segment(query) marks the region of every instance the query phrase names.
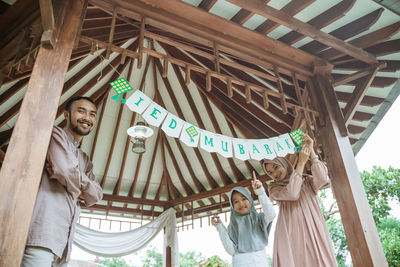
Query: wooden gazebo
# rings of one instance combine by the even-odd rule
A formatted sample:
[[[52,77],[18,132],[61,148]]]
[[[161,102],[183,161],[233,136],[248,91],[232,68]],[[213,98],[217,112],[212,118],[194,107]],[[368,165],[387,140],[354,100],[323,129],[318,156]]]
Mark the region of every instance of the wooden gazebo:
[[[337,200],[354,266],[388,266],[386,261],[354,158],[400,92],[398,73],[400,66],[400,8],[395,0],[378,1],[366,0],[288,0],[282,1],[238,0],[89,0],[39,1],[17,0],[11,5],[0,3],[0,157],[1,161],[0,184],[0,266],[19,266],[24,246],[53,124],[66,125],[62,113],[67,99],[77,95],[91,96],[98,106],[98,124],[91,134],[84,139],[83,148],[93,161],[95,174],[104,191],[104,199],[84,212],[150,220],[171,206],[176,209],[178,222],[183,223],[229,209],[227,193],[233,186],[249,186],[250,173],[254,170],[265,180],[259,161],[228,158],[184,145],[178,139],[169,137],[160,129],[153,127],[155,134],[146,141],[146,153],[138,155],[131,152],[132,143],[125,131],[142,118],[111,98],[115,94],[109,84],[120,77],[126,78],[135,89],[143,92],[168,111],[202,129],[235,138],[254,139],[271,138],[302,127],[314,137],[320,157],[328,163],[333,191]]]

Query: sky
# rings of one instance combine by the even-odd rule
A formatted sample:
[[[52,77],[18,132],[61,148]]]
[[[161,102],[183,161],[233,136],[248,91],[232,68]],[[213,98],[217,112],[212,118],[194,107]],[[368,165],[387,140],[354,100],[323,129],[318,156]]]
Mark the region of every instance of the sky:
[[[400,97],[398,97],[357,155],[356,160],[358,167],[360,171],[370,171],[375,166],[379,166],[386,169],[390,166],[396,168],[400,168],[400,156],[399,158],[400,144],[398,137],[400,130]],[[194,220],[196,224],[193,231],[192,229],[178,232],[179,251],[183,253],[190,251],[194,251],[200,253],[207,258],[216,255],[229,262],[231,258],[224,250],[222,244],[219,239],[218,234],[214,227],[207,225],[207,218],[203,218],[203,223],[201,228],[198,220]],[[146,248],[136,255],[124,257],[127,262],[140,266],[140,260],[146,250],[151,246],[155,247],[160,252],[162,252],[163,237],[160,233],[156,238],[152,240]],[[90,260],[94,260],[95,256],[89,254],[74,246],[72,253],[72,259]],[[268,255],[272,258],[273,232],[275,228],[275,221],[271,231],[267,251]],[[395,204],[392,214],[400,219],[400,206]],[[224,224],[227,226],[228,222],[223,219]]]

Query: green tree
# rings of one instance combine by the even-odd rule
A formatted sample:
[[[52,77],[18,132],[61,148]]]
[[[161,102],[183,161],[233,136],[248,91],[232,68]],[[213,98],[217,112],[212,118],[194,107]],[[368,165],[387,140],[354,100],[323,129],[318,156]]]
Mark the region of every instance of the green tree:
[[[390,167],[386,170],[379,167],[374,167],[370,173],[365,171],[360,174],[377,228],[389,266],[400,267],[400,221],[389,216],[391,208],[388,202],[393,201],[399,203],[400,199],[400,169],[395,169]],[[336,201],[329,201],[330,189],[320,190],[320,206],[326,220],[328,227],[335,249],[336,258],[339,266],[346,266],[345,262],[348,255],[348,247],[343,228],[342,222],[339,215]]]
[[[232,266],[223,260],[218,256],[213,256],[209,258],[200,263],[198,266],[205,267],[228,267]]]
[[[203,260],[204,262],[205,257],[200,254],[202,253],[198,253],[191,251],[193,252],[179,253],[179,265],[182,266],[187,267],[191,267],[198,266]],[[143,266],[146,267],[157,267],[162,266],[162,261],[163,257],[162,253],[155,251],[157,250],[153,247],[149,247],[151,248],[146,251],[146,255],[142,260],[144,264]]]
[[[162,264],[163,254],[156,251],[155,247],[150,246],[150,248],[146,251],[146,255],[145,258],[142,258],[143,264],[144,264],[143,267],[155,267],[162,266]]]
[[[121,258],[101,258],[99,261],[99,263],[109,267],[131,267],[131,266],[127,264],[125,260]]]

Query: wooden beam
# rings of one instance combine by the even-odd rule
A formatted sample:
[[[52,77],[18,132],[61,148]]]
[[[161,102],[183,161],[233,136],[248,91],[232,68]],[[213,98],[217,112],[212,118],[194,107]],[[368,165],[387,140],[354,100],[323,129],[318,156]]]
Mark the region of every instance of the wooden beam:
[[[123,196],[111,194],[103,194],[103,200],[106,201],[121,203],[138,204],[148,205],[155,206],[159,206],[163,207],[169,203],[166,201],[154,200],[143,198],[138,198],[127,196]]]
[[[291,1],[286,5],[280,9],[283,12],[291,16],[293,16],[300,12],[300,11],[304,9],[315,1],[316,0],[298,0],[294,1]],[[280,25],[271,20],[267,20],[262,23],[254,30],[263,34],[267,34],[271,32]]]
[[[205,198],[218,195],[220,194],[229,192],[231,189],[237,186],[247,187],[251,185],[251,180],[249,175],[249,179],[244,180],[236,183],[231,184],[204,192],[198,194],[192,195],[185,197],[179,198],[171,202],[171,204],[175,206],[180,204]],[[262,175],[257,179],[264,182],[268,180],[267,176],[266,175]]]
[[[197,124],[200,128],[204,129],[206,128],[201,117],[202,117],[196,107],[195,101],[192,96],[189,92],[190,91],[184,83],[184,80],[179,68],[177,66],[173,66],[173,68],[183,91],[188,102],[190,107],[192,108],[193,114],[196,120]],[[231,179],[226,173],[223,169],[218,157],[215,153],[211,153],[211,156],[216,167],[218,171],[219,176],[224,185],[226,185],[232,183]],[[210,85],[211,87],[211,83],[210,81]]]
[[[334,80],[332,85],[335,87],[339,85],[342,85],[347,83],[348,82],[356,80],[365,76],[369,74],[377,68],[377,65],[375,64],[373,65],[368,67],[357,72],[350,74],[344,76]],[[384,68],[383,64],[381,68],[380,66],[379,69]]]
[[[114,5],[120,6],[122,15],[137,19],[142,15],[146,15],[146,24],[165,30],[208,46],[212,49],[212,42],[218,42],[220,52],[230,53],[233,49],[235,55],[240,54],[246,57],[258,58],[265,62],[270,62],[278,65],[284,69],[292,70],[307,76],[312,75],[311,70],[312,62],[318,58],[294,48],[283,44],[271,38],[261,35],[234,23],[177,0],[163,1],[153,1],[149,0],[133,1],[128,2],[120,0],[90,0],[90,3],[108,10]]]
[[[163,81],[168,93],[177,112],[177,114],[180,118],[184,118],[184,114],[180,107],[180,106],[174,93],[171,84],[170,84],[168,79],[164,78],[163,77]],[[193,148],[193,149],[196,154],[196,156],[205,174],[211,188],[214,188],[218,186],[216,182],[209,172],[203,159],[200,153],[197,148]],[[161,72],[161,63],[158,61],[156,61],[156,66],[158,67],[160,74]]]
[[[174,58],[164,54],[158,52],[152,49],[143,48],[143,52],[151,56],[156,58],[160,58],[164,59],[164,64],[169,62],[176,65],[187,68],[189,64],[190,68],[197,72],[206,74],[209,78],[213,77],[225,80],[231,77],[205,68],[204,68],[196,64],[190,64],[182,60],[178,58]],[[245,81],[238,79],[231,79],[232,83],[234,83],[238,85],[245,86],[248,84],[255,90],[261,92],[265,91],[267,93],[274,96],[279,96],[279,94],[271,89],[265,86],[263,87],[255,84],[251,84]],[[84,36],[80,36],[80,41],[87,43],[91,43],[95,42],[101,48],[107,48],[107,43],[88,37]],[[127,50],[126,55],[133,58],[140,58],[140,54],[130,50]],[[122,53],[124,50],[124,48],[112,45],[110,49],[114,52]],[[164,68],[162,73],[163,79],[168,74],[164,72],[168,69]]]
[[[116,22],[117,10],[118,9],[114,8],[112,18],[111,27],[109,35],[108,45],[106,50],[106,54],[105,58],[108,60],[111,53],[111,45],[113,44],[114,38],[114,34],[116,26]],[[126,51],[125,49],[124,51]]]
[[[368,202],[349,140],[348,136],[341,136],[340,129],[339,124],[344,124],[343,120],[338,120],[336,114],[340,112],[340,108],[334,96],[334,90],[327,77],[318,75],[311,80],[314,84],[311,94],[316,94],[319,100],[322,111],[322,115],[325,119],[325,126],[319,129],[324,151],[328,159],[328,165],[333,192],[336,197],[353,263],[355,267],[374,266],[388,266],[370,209]]]
[[[27,90],[21,108],[21,112],[15,127],[0,174],[0,218],[4,218],[0,222],[0,266],[19,266],[24,249],[37,192],[39,186],[44,163],[60,96],[72,49],[76,35],[83,6],[83,2],[78,0],[65,1],[60,17],[57,23],[59,41],[52,50],[40,48]],[[11,180],[10,177],[17,177]],[[24,197],[21,197],[22,192]]]
[[[40,16],[39,1],[23,0],[17,1],[4,12],[0,17],[0,48],[2,48],[16,36],[26,27],[28,27]]]
[[[53,48],[55,43],[55,39],[53,37],[54,28],[55,28],[54,14],[52,2],[51,0],[39,0],[43,32],[41,41],[42,45],[49,49]]]
[[[218,123],[212,108],[208,99],[204,94],[200,94],[200,96],[205,107],[208,115],[211,121],[213,126],[216,133],[221,134],[222,134],[222,131]],[[227,158],[229,164],[230,164],[233,174],[235,175],[236,181],[240,181],[245,179],[243,175],[236,166],[232,158]],[[237,138],[237,135],[233,137]],[[228,125],[230,125],[229,122]]]
[[[265,17],[302,34],[312,38],[341,52],[349,55],[364,62],[371,64],[377,63],[376,57],[373,55],[361,49],[343,41],[324,32],[319,30],[314,27],[295,18],[286,14],[286,13],[263,4],[262,2],[254,0],[228,0],[228,1],[241,7],[249,10],[255,13]]]
[[[346,40],[369,29],[380,17],[384,10],[382,7],[368,14],[345,25],[329,33],[329,34],[338,38],[342,40]],[[312,41],[298,48],[302,50],[314,54],[314,55],[327,48],[327,46],[323,44],[316,41]]]
[[[390,25],[352,40],[348,42],[350,45],[361,48],[366,48],[382,42],[389,39],[393,36],[400,31],[400,21]],[[341,50],[334,48],[327,49],[318,54],[318,56],[331,61],[344,55]],[[378,63],[376,62],[371,62],[363,61],[367,63],[372,64]]]
[[[333,23],[344,16],[345,16],[348,11],[353,7],[357,0],[343,0],[321,13],[305,23],[314,27],[319,30]],[[278,40],[292,45],[306,37],[300,33],[296,29],[282,36]]]
[[[198,8],[205,9],[203,10],[209,11],[214,5],[217,1],[218,0],[202,0],[202,1],[198,6]]]
[[[350,100],[346,105],[344,109],[344,121],[346,125],[347,126],[355,113],[357,108],[361,102],[366,93],[369,88],[369,87],[376,75],[379,69],[379,67],[375,67],[375,69],[370,72],[370,74],[365,77],[364,81],[357,85],[354,90],[352,94],[352,98]]]

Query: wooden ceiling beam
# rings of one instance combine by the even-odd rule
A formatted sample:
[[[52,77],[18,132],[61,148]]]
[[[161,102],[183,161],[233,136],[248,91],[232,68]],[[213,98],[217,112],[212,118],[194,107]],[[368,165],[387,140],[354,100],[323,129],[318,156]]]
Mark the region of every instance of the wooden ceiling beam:
[[[200,4],[199,3],[198,8],[200,8],[206,11],[208,11],[214,6],[217,1],[218,0],[202,0]]]
[[[179,180],[181,183],[186,195],[194,194],[194,191],[186,181],[183,176],[180,170],[180,168],[178,162],[175,157],[170,145],[169,144],[168,139],[164,144],[167,149],[173,164]],[[158,89],[158,86],[155,87],[155,91],[156,97],[155,102],[166,108],[166,107],[163,101],[160,93]],[[154,78],[157,79],[156,76],[156,66],[159,67],[159,72],[160,70],[160,64],[158,60],[153,58],[152,60],[153,64],[153,70]],[[161,135],[162,130],[160,128],[159,131]]]
[[[103,194],[103,199],[101,200],[107,201],[121,203],[135,204],[142,205],[160,206],[163,207],[165,206],[169,203],[166,201],[154,200],[143,198],[138,198],[127,196],[123,196],[111,194]]]
[[[43,45],[49,48],[53,48],[55,40],[52,36],[53,35],[53,31],[55,27],[55,21],[54,17],[53,5],[51,1],[45,0],[39,0],[40,9],[43,32],[41,40],[42,45]]]
[[[135,173],[134,175],[132,184],[129,191],[128,195],[133,197],[135,192],[141,166],[141,163],[143,158],[143,154],[140,154],[138,157],[138,161],[136,165]],[[142,91],[144,90],[144,87],[146,79],[147,72],[148,72],[151,60],[151,59],[149,56],[146,61],[146,63],[144,71],[142,76],[141,79],[139,90]],[[137,113],[134,113],[135,115],[134,115],[136,119],[136,114]],[[132,119],[133,121],[135,120],[133,119]]]
[[[113,192],[114,196],[119,194],[122,182],[123,175],[124,173],[127,156],[130,141],[131,137],[127,134],[123,157],[117,183],[115,187],[114,188]],[[129,68],[128,72],[127,81],[131,81],[132,70],[133,72],[134,59],[131,59],[129,63]],[[130,127],[132,127],[134,123],[136,117],[136,113],[133,113],[131,118]],[[119,114],[123,112],[123,105],[121,105],[120,108]],[[126,93],[124,93],[122,97],[122,98],[126,98]]]
[[[221,129],[216,118],[212,108],[207,97],[203,94],[200,93],[200,96],[205,107],[208,115],[211,121],[216,133],[223,134]],[[240,181],[246,179],[236,166],[232,158],[227,158],[229,164],[235,177],[236,181]]]
[[[14,4],[7,9],[0,17],[0,48],[2,48],[20,33],[22,29],[31,25],[33,21],[37,20],[40,16],[39,1],[19,0]]]
[[[165,143],[167,149],[173,164],[175,170],[177,174],[177,176],[183,187],[186,195],[190,195],[195,194],[195,193],[188,183],[187,183],[180,170],[180,167],[178,162],[175,157],[171,147],[168,141],[168,139]]]
[[[164,186],[166,198],[168,202],[170,199],[168,185],[166,178],[167,168],[166,158],[165,147],[165,140],[163,134],[161,137],[161,158],[162,162],[163,170],[161,181],[157,194],[156,199],[158,199],[158,201],[161,197],[162,187]]]
[[[369,75],[367,75],[362,83],[358,84],[354,90],[352,94],[353,95],[349,102],[347,103],[345,108],[344,109],[344,121],[346,125],[348,125],[353,116],[356,111],[357,106],[358,107],[372,82],[377,73],[379,69],[379,66],[376,66],[374,70],[371,71]]]
[[[195,102],[192,97],[192,96],[189,92],[189,90],[185,83],[184,79],[181,73],[179,68],[175,65],[173,65],[173,68],[175,72],[176,77],[177,77],[183,91],[195,118],[198,126],[203,129],[207,129],[206,128],[196,107]],[[224,185],[225,185],[229,184],[233,182],[223,169],[221,164],[216,154],[212,152],[211,156],[219,174],[219,176]]]
[[[103,10],[102,10],[95,6],[88,6],[87,9],[85,17],[85,21],[92,20],[102,20],[108,18],[112,19],[112,15],[111,15]]]
[[[398,22],[385,27],[352,40],[347,43],[355,47],[359,47],[359,49],[366,48],[377,44],[389,39],[394,35],[400,31],[400,22]],[[334,47],[323,51],[316,55],[327,60],[331,61],[345,55],[347,55],[342,52]],[[370,62],[362,60],[361,61],[371,64],[379,63],[377,62]]]
[[[244,24],[247,21],[254,15],[254,13],[242,8],[229,20],[233,22],[234,22],[240,25]]]
[[[230,163],[232,170],[233,168],[235,172],[239,172],[241,174],[239,175],[238,173],[239,179],[236,180],[239,181],[246,180],[245,176],[244,176],[236,166],[236,165],[232,159],[230,159],[229,163]],[[227,121],[228,126],[231,132],[232,137],[237,138],[239,138],[234,128],[233,124],[229,121]],[[244,162],[248,171],[249,174],[252,174],[253,171],[256,171],[257,174],[257,172],[254,168],[249,162],[249,160],[245,160]]]
[[[265,92],[270,95],[279,97],[279,93],[272,90],[265,86],[263,87],[253,84],[248,83],[248,82],[237,79],[232,79],[230,76],[219,73],[202,67],[197,64],[189,63],[183,60],[166,55],[158,52],[152,49],[143,48],[143,52],[151,56],[156,58],[160,58],[164,59],[167,58],[168,62],[187,68],[189,64],[192,70],[209,75],[216,78],[226,80],[231,78],[232,83],[243,86],[247,85],[256,91]],[[123,53],[124,50],[126,50],[126,56],[135,58],[139,58],[139,54],[133,51],[126,49],[113,45],[111,45],[111,50],[114,52]],[[107,43],[85,36],[80,36],[80,40],[86,43],[95,43],[101,48],[107,48]],[[288,105],[293,105],[295,104],[288,103]],[[300,109],[303,107],[299,107]]]
[[[146,16],[146,23],[155,27],[168,31],[212,48],[214,42],[218,43],[220,51],[239,55],[243,58],[251,57],[264,63],[269,62],[276,64],[285,69],[298,72],[306,76],[312,76],[312,62],[319,59],[309,54],[304,53],[294,48],[284,45],[277,41],[266,36],[261,35],[234,23],[212,15],[200,9],[179,1],[173,0],[167,2],[163,1],[151,1],[143,0],[146,4],[141,1],[129,2],[118,0],[90,0],[91,3],[104,9],[111,10],[113,5],[117,5],[122,8],[117,12],[137,20],[142,16]],[[213,24],[213,28],[209,27]]]
[[[148,177],[146,180],[145,186],[142,192],[141,197],[142,199],[146,199],[148,191],[152,176],[152,173],[154,169],[154,164],[156,156],[157,155],[161,137],[162,134],[160,129],[159,128],[158,132],[151,160],[149,168]]]
[[[214,83],[213,88],[216,88],[210,92],[207,92],[205,88],[205,79],[199,75],[195,74],[197,75],[193,75],[193,81],[197,86],[197,87],[203,89],[200,91],[204,94],[206,94],[209,99],[217,98],[224,105],[223,109],[223,113],[227,114],[230,109],[231,114],[238,118],[246,121],[251,127],[249,128],[255,128],[258,132],[262,133],[262,138],[266,138],[276,136],[280,133],[271,129],[266,125],[259,118],[263,117],[253,116],[248,113],[248,109],[247,109],[242,106],[231,101],[221,92],[221,88],[219,88]],[[218,88],[218,90],[215,89]]]
[[[16,115],[18,114],[20,107],[22,103],[22,99],[19,101],[5,113],[1,116],[0,117],[0,127],[1,127],[5,124],[12,118]],[[71,65],[71,63],[68,67],[68,71],[72,69],[74,65]],[[18,89],[18,91],[25,87],[24,86],[22,83],[21,85]],[[7,97],[11,97],[12,95],[12,93],[7,93]],[[8,98],[4,99],[7,100],[8,100]]]
[[[91,146],[90,159],[92,162],[94,155],[97,144],[98,137],[100,129],[102,124],[103,118],[107,104],[107,101],[103,101],[105,102],[100,102],[97,106],[97,110],[99,110],[101,105],[102,105],[101,111],[97,119],[98,119],[98,121],[96,125],[96,131],[92,147]],[[106,100],[105,97],[104,100]]]
[[[235,113],[236,111],[232,109],[224,103],[214,102],[212,98],[208,98],[217,106],[224,115],[226,119],[238,128],[242,134],[244,136],[248,139],[260,139],[265,138],[265,134],[246,121],[246,119],[239,116]]]
[[[173,197],[170,199],[175,200],[177,198],[183,197],[182,196],[182,194],[177,189],[172,181],[172,180],[168,171],[168,169],[167,168],[166,178],[168,185],[168,187],[167,187],[170,191],[170,195]]]
[[[247,9],[276,22],[291,29],[331,47],[341,52],[351,56],[364,62],[371,64],[377,63],[377,60],[375,56],[349,43],[343,41],[324,32],[317,29],[313,26],[303,22],[281,11],[265,5],[261,2],[254,0],[228,0],[228,1],[241,7]]]
[[[90,20],[86,21],[86,19],[83,24],[82,30],[100,29],[107,28],[111,28],[112,18],[104,18],[94,21]],[[129,25],[128,23],[122,20],[117,16],[116,24],[114,25],[119,26],[124,26]]]
[[[194,48],[194,47],[174,40],[170,38],[153,33],[149,31],[145,31],[145,36],[152,39],[156,40],[161,43],[166,44],[183,49],[184,50],[208,59],[214,62],[215,58],[215,55],[209,53],[199,49]],[[235,62],[227,60],[221,57],[218,60],[220,64],[230,66],[236,69],[249,72],[259,77],[264,78],[268,80],[276,82],[278,80],[275,76],[256,70]]]
[[[361,105],[371,107],[377,106],[383,103],[386,100],[383,98],[381,98],[365,95],[360,104]],[[342,102],[346,103],[349,102],[352,96],[352,93],[348,93],[344,92],[336,91],[336,95],[339,101]]]
[[[384,56],[400,52],[400,39],[394,39],[396,40],[391,40],[377,44],[373,46],[367,48],[366,50],[376,55],[377,57]]]
[[[373,80],[370,86],[376,88],[383,88],[394,85],[398,79],[399,78],[393,77],[376,76]],[[358,78],[354,80],[349,80],[342,84],[350,86],[355,86],[359,84],[359,82],[363,82],[363,78]],[[347,78],[347,75],[334,73],[331,75],[334,80],[339,80]],[[375,67],[378,65],[374,65]]]
[[[362,122],[371,120],[375,115],[376,114],[370,113],[360,112],[356,111],[353,116],[352,120]],[[343,112],[344,112],[343,108],[342,111]]]
[[[27,85],[29,81],[29,77],[25,77],[27,78],[24,78],[19,81],[12,86],[2,94],[0,96],[0,105],[4,104],[7,101],[14,95]]]
[[[103,40],[105,41],[109,41],[109,35],[112,29],[111,24],[109,27],[89,28],[83,28],[80,34],[81,35],[90,37]],[[133,26],[132,26],[128,24],[117,24],[114,29],[117,34],[115,37],[120,37],[123,33],[130,34],[132,38],[133,36],[131,35],[137,31]],[[99,38],[99,36],[106,36],[107,38],[103,37],[105,38]]]
[[[298,0],[294,1],[291,1],[286,5],[282,8],[280,10],[291,16],[293,16],[300,12],[300,11],[304,9],[315,1],[316,0]],[[258,27],[254,30],[263,34],[267,34],[271,32],[280,25],[269,19],[268,19],[258,26]]]
[[[105,168],[103,175],[103,177],[100,183],[100,184],[103,190],[104,189],[105,183],[108,176],[108,173],[110,165],[112,158],[115,154],[114,149],[118,133],[122,115],[123,110],[124,106],[122,103],[118,102],[118,103],[120,106],[117,118],[115,127],[113,127],[111,128],[115,130],[114,131],[111,146],[108,152],[107,160]]]
[[[386,64],[385,63],[381,63],[379,64],[375,64],[359,71],[351,74],[345,75],[339,78],[334,80],[332,84],[334,87],[348,83],[348,82],[356,80],[363,77],[367,75],[373,71],[378,67],[378,70],[385,68]]]
[[[252,84],[257,85],[261,87],[265,87],[266,86],[245,72],[243,69],[241,70],[227,66],[221,68],[221,73],[231,76],[236,79],[239,79],[244,81],[248,81]],[[275,105],[269,105],[267,110],[273,114],[280,119],[280,122],[290,127],[290,124],[293,118],[290,114],[282,114],[282,110],[278,109]],[[263,97],[256,93],[252,93],[252,100],[263,107],[264,101]],[[192,54],[191,55],[204,65],[211,68],[211,62],[205,59]],[[235,89],[245,95],[245,90],[240,86],[236,86]],[[275,97],[271,97],[268,99],[279,106],[279,103],[272,99]],[[277,93],[276,98],[280,97],[279,93]],[[288,87],[284,92],[287,92]],[[275,80],[278,81],[278,79]],[[229,91],[228,94],[229,97]]]
[[[228,97],[225,83],[224,83],[217,79],[213,79],[213,87],[218,88],[218,90],[211,92],[214,95],[218,95],[218,99],[222,100],[229,105],[232,105],[232,100],[238,104],[234,104],[237,108],[234,109],[240,110],[245,109],[247,110],[246,114],[237,114],[240,116],[247,116],[247,112],[254,114],[258,118],[264,118],[263,122],[257,121],[259,122],[253,124],[256,128],[260,127],[262,128],[261,132],[264,132],[266,136],[273,136],[277,135],[277,132],[286,132],[282,129],[285,126],[271,118],[268,122],[268,125],[265,125],[265,120],[268,115],[263,111],[259,109],[254,105],[249,105],[245,103],[245,99],[239,94],[235,92],[231,98]],[[184,60],[193,64],[197,64],[191,59],[175,48],[170,46],[162,46],[170,54],[180,58],[184,58]],[[202,85],[203,81],[205,82],[205,79],[201,75],[196,72],[193,72],[192,77],[197,77],[196,79],[201,83],[197,85]],[[250,122],[256,120],[256,118],[250,119]],[[205,88],[204,86],[200,88]],[[242,106],[240,108],[237,106]]]
[[[368,14],[345,25],[329,33],[331,35],[342,40],[346,40],[369,29],[373,25],[377,22],[384,10],[383,8],[380,8]],[[314,55],[327,48],[327,46],[319,42],[314,40],[298,48],[304,51],[314,54]]]
[[[145,184],[145,186],[142,192],[141,196],[142,198],[146,198],[150,184],[154,167],[155,160],[157,155],[158,149],[161,142],[162,137],[161,136],[162,134],[160,129],[158,129],[157,136],[155,143],[154,148],[152,152],[152,157],[150,163],[149,170]],[[155,92],[155,99],[156,103],[159,98],[160,98],[158,89],[156,73],[155,72],[154,66],[154,62],[152,59],[153,65],[153,84]],[[150,60],[150,58],[147,59]]]
[[[312,26],[319,30],[327,26],[341,18],[354,6],[356,0],[343,0],[334,6],[328,9],[322,13],[316,16],[307,22],[305,23]],[[288,44],[293,44],[305,38],[305,36],[300,33],[296,30],[295,30],[286,34],[278,39],[278,40]],[[335,38],[335,36],[331,36]]]
[[[179,117],[184,119],[185,117],[182,111],[174,93],[173,92],[172,86],[170,85],[169,81],[166,77],[162,77],[162,79],[169,95],[171,99]],[[203,159],[197,148],[193,148],[198,160],[202,167],[203,171],[205,174],[211,188],[214,188],[219,186],[209,172]],[[162,73],[162,69],[161,64],[160,62],[156,60],[156,66],[159,70],[160,73]]]
[[[210,197],[219,195],[220,194],[227,193],[233,188],[237,186],[239,186],[246,187],[251,186],[251,179],[247,179],[249,180],[246,180],[235,183],[222,187],[197,194],[177,199],[171,202],[172,205],[175,206],[179,205],[183,203],[187,203],[193,201]],[[262,175],[258,177],[259,180],[263,182],[267,181],[268,179],[266,175]]]

